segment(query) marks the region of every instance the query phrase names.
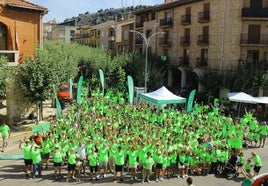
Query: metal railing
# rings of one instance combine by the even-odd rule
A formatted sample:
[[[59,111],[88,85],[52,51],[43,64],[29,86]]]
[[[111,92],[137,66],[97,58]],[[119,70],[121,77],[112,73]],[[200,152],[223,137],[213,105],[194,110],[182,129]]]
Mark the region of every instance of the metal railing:
[[[191,24],[191,15],[182,15],[181,18],[181,24],[183,25],[187,25]]]
[[[201,22],[206,22],[210,21],[210,11],[202,11],[204,12],[199,12],[198,21],[198,22],[203,23]]]
[[[180,37],[180,45],[185,46],[189,46],[190,44],[190,36],[185,37],[187,36],[184,36]]]
[[[241,34],[240,40],[240,44],[250,44],[248,45],[252,44],[267,45],[268,45],[268,34],[260,34],[258,38],[257,34],[256,33],[256,37],[252,37],[248,35],[250,34]]]
[[[170,27],[173,26],[173,19],[171,18],[164,18],[166,19],[161,19],[160,21],[160,25],[161,27],[170,26]]]

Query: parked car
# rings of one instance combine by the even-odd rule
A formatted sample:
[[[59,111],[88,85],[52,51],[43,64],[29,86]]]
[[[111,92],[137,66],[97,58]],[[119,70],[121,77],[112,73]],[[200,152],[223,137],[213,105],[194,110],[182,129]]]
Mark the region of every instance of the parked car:
[[[57,92],[57,96],[59,100],[59,101],[70,102],[71,102],[75,99],[74,94],[72,91],[72,96],[70,99],[70,87],[68,85],[64,84],[63,86],[62,84]]]

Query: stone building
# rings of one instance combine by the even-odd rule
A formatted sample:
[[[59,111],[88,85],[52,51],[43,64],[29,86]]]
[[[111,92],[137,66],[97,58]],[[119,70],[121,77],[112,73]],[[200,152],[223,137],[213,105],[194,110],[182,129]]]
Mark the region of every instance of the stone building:
[[[181,88],[187,85],[200,91],[201,87],[197,82],[193,81],[193,76],[199,76],[205,68],[224,70],[234,69],[246,63],[267,63],[268,58],[267,54],[268,50],[268,0],[237,0],[233,1],[225,0],[165,0],[165,3],[134,12],[135,16],[135,30],[149,36],[158,32],[165,32],[165,35],[161,36],[157,34],[152,40],[150,46],[150,51],[156,56],[166,56],[170,65],[168,72],[168,83],[171,87],[175,84]],[[138,42],[136,37],[135,47],[136,51],[144,52],[144,45],[143,41]]]

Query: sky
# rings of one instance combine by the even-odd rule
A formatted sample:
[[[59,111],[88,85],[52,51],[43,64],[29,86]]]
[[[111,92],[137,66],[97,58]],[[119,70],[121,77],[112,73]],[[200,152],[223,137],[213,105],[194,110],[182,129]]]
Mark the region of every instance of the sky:
[[[79,15],[79,14],[83,14],[87,12],[92,13],[94,13],[101,9],[118,8],[131,6],[144,5],[152,5],[164,3],[164,0],[28,0],[29,2],[37,4],[42,6],[48,9],[49,12],[43,17],[43,21],[46,22],[51,20],[56,19],[57,22],[63,22],[65,19],[75,17]]]

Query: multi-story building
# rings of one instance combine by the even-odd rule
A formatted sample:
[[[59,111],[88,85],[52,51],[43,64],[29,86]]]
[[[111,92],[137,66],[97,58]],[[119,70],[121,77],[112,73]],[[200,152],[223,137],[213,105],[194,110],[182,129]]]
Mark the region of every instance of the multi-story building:
[[[56,20],[54,19],[50,21],[48,21],[43,23],[43,39],[52,40],[52,30],[57,24]]]
[[[51,35],[51,39],[56,41],[68,43],[74,43],[75,41],[76,31],[77,27],[73,26],[57,25],[56,26],[52,28]]]
[[[240,65],[244,63],[263,63],[267,62],[268,58],[267,54],[268,50],[268,0],[238,0],[234,1],[220,0],[165,0],[165,3],[157,5],[153,7],[134,12],[135,16],[135,30],[148,36],[158,32],[165,32],[165,35],[161,36],[157,34],[151,41],[150,50],[155,56],[166,56],[170,65],[168,72],[168,80],[169,85],[179,84],[181,88],[187,84],[193,88],[198,88],[197,82],[193,83],[192,79],[193,75],[199,76],[205,68],[221,70],[235,69]],[[144,41],[136,35],[135,48],[137,51],[144,52]]]
[[[100,47],[109,50],[112,54],[116,54],[116,52],[122,52],[132,50],[131,46],[132,46],[133,42],[131,37],[128,31],[133,29],[134,22],[133,19],[125,19],[127,20],[116,21],[118,20],[110,21],[92,26],[84,25],[86,26],[81,26],[78,30],[79,33],[76,39],[76,42],[82,44],[87,45],[91,47]]]

